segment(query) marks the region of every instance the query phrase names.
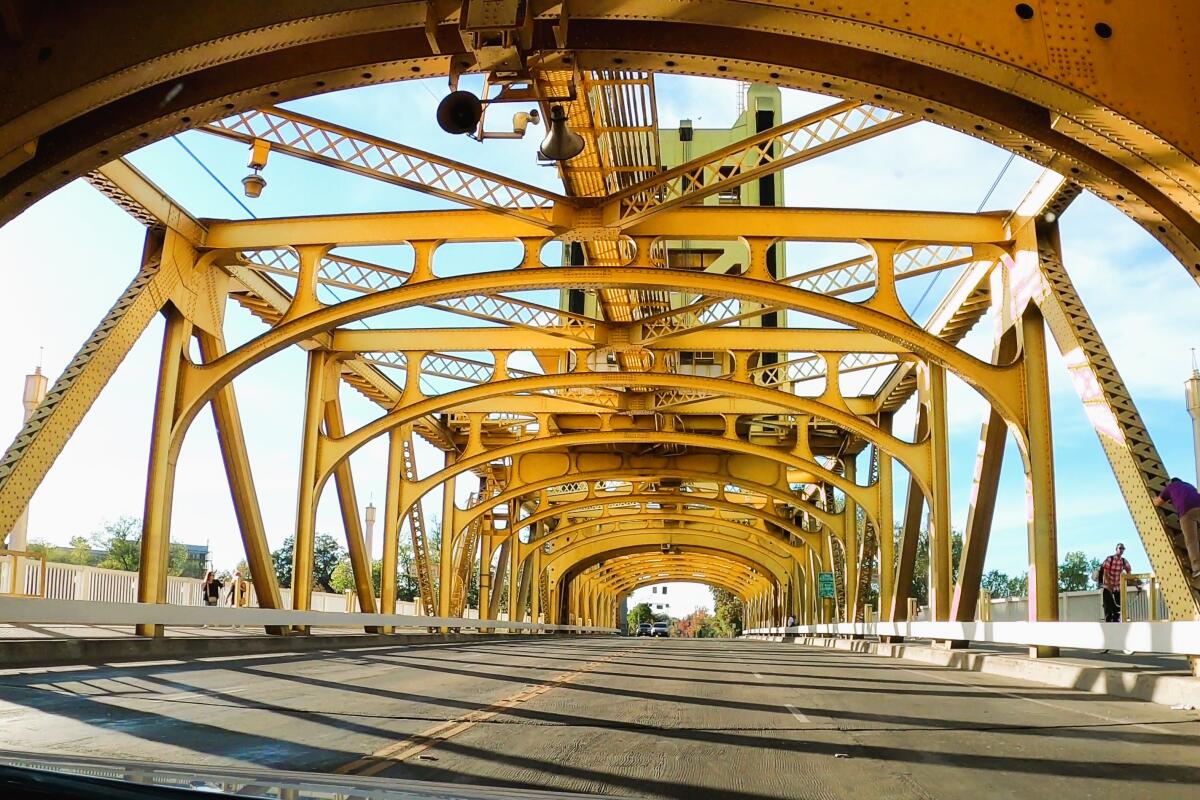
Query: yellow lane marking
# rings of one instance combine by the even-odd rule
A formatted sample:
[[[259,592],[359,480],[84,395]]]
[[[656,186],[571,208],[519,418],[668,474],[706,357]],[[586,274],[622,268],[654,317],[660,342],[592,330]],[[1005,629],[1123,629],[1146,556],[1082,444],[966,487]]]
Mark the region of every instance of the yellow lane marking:
[[[507,710],[549,691],[567,684],[621,655],[616,653],[588,663],[574,671],[561,674],[543,683],[525,688],[484,708],[472,711],[456,719],[443,722],[346,764],[336,769],[335,773],[372,776],[396,764],[411,758],[438,744],[462,733],[479,723],[484,722]]]

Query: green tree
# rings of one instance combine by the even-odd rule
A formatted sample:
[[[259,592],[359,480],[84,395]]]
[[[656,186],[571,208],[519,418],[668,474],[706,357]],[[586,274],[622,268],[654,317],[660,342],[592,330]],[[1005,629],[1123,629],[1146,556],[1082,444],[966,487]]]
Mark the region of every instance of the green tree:
[[[648,603],[639,603],[628,610],[627,617],[630,629],[636,629],[638,625],[644,622],[653,622],[654,616],[651,607]]]
[[[196,578],[203,578],[206,571],[206,565],[196,560],[190,558],[187,547],[181,543],[173,542],[169,544],[169,552],[168,575]],[[228,571],[218,574],[222,581],[228,580]],[[139,551],[140,549],[140,534],[139,536]]]
[[[315,540],[314,547],[314,585],[328,589],[331,585],[333,571],[345,555],[345,550],[340,546],[335,538],[328,534],[318,534]]]
[[[928,529],[924,529],[919,532],[913,575],[913,585],[910,597],[915,598],[922,605],[928,605],[929,555],[929,534]],[[962,532],[952,530],[951,537],[951,559],[952,571],[951,580],[952,584],[957,578],[963,545]],[[901,533],[902,529],[898,525],[895,530],[896,554],[900,552]]]
[[[62,555],[61,560],[67,563],[89,566],[93,566],[99,561],[93,553],[91,543],[87,537],[76,535],[71,538],[68,549],[55,548],[55,552]]]
[[[278,583],[281,588],[290,588],[292,584],[292,577],[294,542],[294,535],[289,535],[284,541],[281,547],[271,553],[272,562]]]
[[[1058,577],[1059,591],[1084,591],[1090,587],[1092,574],[1100,567],[1101,563],[1099,559],[1089,559],[1083,551],[1069,551],[1059,566],[1059,573]]]
[[[382,569],[383,563],[380,559],[372,562],[371,567],[371,577],[374,593],[378,596],[382,597],[381,587],[382,585]]]
[[[50,543],[43,539],[35,539],[29,541],[25,547],[25,551],[44,557],[48,561],[52,560],[51,555],[52,550],[57,549]]]
[[[333,572],[346,553],[334,538],[327,534],[320,534],[315,537],[314,547],[313,570],[314,588],[319,591],[327,591],[331,589]],[[272,552],[272,561],[280,587],[292,587],[292,563],[295,544],[294,535],[289,535],[280,548]]]
[[[355,583],[351,561],[347,558],[343,558],[334,569],[330,581],[330,588],[335,592],[340,593],[355,590]]]
[[[734,637],[739,636],[742,630],[742,601],[730,591],[720,588],[714,587],[711,589],[714,600],[714,612],[713,616],[715,629],[720,637]]]
[[[112,522],[106,522],[101,529],[92,534],[92,540],[97,548],[105,551],[105,555],[99,563],[98,567],[127,571],[138,571],[140,564],[140,551],[141,523],[139,519],[129,516],[123,516]]]
[[[699,628],[695,634],[697,638],[721,638],[729,636],[722,628],[716,617],[707,613],[701,621]]]
[[[410,541],[401,541],[398,546],[397,599],[405,601],[414,601],[419,593],[419,582],[416,575],[414,550]]]
[[[1011,597],[1012,579],[1006,574],[997,570],[991,570],[982,577],[981,584],[981,588],[989,593],[992,597],[997,599]]]

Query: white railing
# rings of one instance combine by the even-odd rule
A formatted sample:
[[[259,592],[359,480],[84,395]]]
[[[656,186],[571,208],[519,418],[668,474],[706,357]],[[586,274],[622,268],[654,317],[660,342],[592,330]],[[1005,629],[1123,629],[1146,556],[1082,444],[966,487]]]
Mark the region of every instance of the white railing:
[[[45,570],[47,563],[43,557],[38,554],[27,551],[19,551],[0,548],[0,594],[23,596],[41,596]]]
[[[1090,650],[1108,650],[1187,655],[1200,655],[1200,621],[1106,623],[1102,622],[973,622],[967,623],[914,621],[899,623],[879,622],[757,628],[744,631],[747,636],[896,636],[908,638],[1068,648]]]
[[[435,616],[313,611],[294,611],[278,609],[217,607],[133,603],[121,603],[33,598],[0,597],[0,620],[16,624],[131,625],[148,624],[178,627],[195,626],[277,626],[346,627],[379,626],[419,629],[442,627],[461,629],[483,629],[537,632],[616,633],[616,627],[552,624]]]
[[[134,572],[48,561],[46,565],[44,592],[41,584],[41,570],[30,567],[25,570],[26,594],[52,600],[73,600],[106,603],[137,603],[138,575]],[[203,582],[200,578],[168,577],[167,604],[183,606],[204,606]],[[361,610],[356,596],[352,591],[344,594],[313,592],[310,606],[313,611],[328,612],[357,612]],[[397,614],[413,616],[422,614],[419,602],[398,600]],[[0,559],[0,587],[8,586],[13,559]],[[291,588],[281,588],[281,598],[285,608],[291,605]],[[247,607],[258,607],[257,598],[251,585]],[[478,608],[468,608],[464,618],[478,618]],[[229,587],[227,583],[222,589],[221,604],[225,606]]]
[[[1064,592],[1059,594],[1059,621],[1099,622],[1104,619],[1102,592],[1098,590]],[[1169,615],[1165,600],[1161,593],[1156,593],[1158,612],[1156,616],[1150,615],[1151,599],[1150,592],[1129,589],[1126,594],[1124,620],[1129,621],[1146,621],[1167,619]],[[1019,622],[1028,620],[1028,597],[1015,597],[1011,598],[992,598],[990,606],[990,622]],[[929,621],[929,607],[922,607],[913,621]]]

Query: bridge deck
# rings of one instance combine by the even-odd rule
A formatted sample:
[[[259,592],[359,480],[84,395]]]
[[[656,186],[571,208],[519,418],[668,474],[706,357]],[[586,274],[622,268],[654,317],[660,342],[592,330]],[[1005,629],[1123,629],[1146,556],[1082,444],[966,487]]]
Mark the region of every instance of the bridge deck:
[[[1200,777],[1200,722],[1197,713],[919,664],[771,642],[548,637],[544,639],[412,645],[192,661],[0,671],[0,748],[210,765],[266,767],[658,797],[981,797],[1192,797]]]

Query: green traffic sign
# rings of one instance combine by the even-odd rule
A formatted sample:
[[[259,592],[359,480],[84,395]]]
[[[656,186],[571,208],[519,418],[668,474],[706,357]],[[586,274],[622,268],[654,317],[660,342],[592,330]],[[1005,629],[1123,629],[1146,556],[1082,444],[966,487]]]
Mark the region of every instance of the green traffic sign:
[[[834,575],[832,572],[820,572],[818,575],[818,595],[822,598],[835,598]]]

